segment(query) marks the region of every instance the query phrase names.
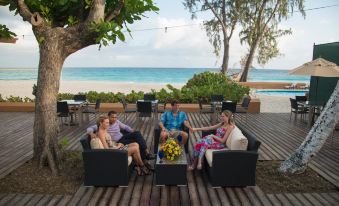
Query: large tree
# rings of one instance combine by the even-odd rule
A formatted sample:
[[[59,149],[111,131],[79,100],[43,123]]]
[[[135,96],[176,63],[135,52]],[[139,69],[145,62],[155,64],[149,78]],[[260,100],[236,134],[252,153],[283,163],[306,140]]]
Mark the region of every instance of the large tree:
[[[53,174],[57,174],[60,164],[60,151],[57,142],[57,126],[56,105],[59,88],[60,76],[64,61],[68,56],[77,51],[91,45],[98,44],[106,46],[109,42],[115,43],[117,38],[124,41],[125,39],[122,29],[133,22],[140,19],[146,11],[158,11],[151,0],[54,0],[0,0],[0,6],[9,6],[9,10],[13,11],[21,16],[23,20],[31,24],[33,32],[39,45],[39,52],[40,56],[39,63],[36,96],[34,128],[34,149],[33,158],[37,159],[41,168],[47,162]]]
[[[257,54],[257,60],[259,64],[265,64],[271,59],[279,55],[278,43],[277,41],[279,37],[287,34],[291,34],[291,29],[279,29],[279,23],[283,20],[288,18],[293,12],[296,6],[302,14],[305,15],[304,10],[304,0],[246,0],[247,2],[243,5],[241,21],[242,29],[240,33],[241,43],[246,43],[248,46],[248,52],[246,55],[246,61],[240,80],[242,82],[246,82],[249,70],[252,66],[252,64],[255,54]]]
[[[229,56],[230,41],[240,17],[242,0],[185,0],[184,6],[189,9],[192,14],[192,18],[196,18],[196,13],[198,12],[211,11],[213,15],[213,18],[204,22],[204,26],[208,37],[211,44],[213,45],[216,56],[219,57],[222,50],[223,54],[223,60],[221,68],[221,72],[225,74],[228,68]]]
[[[322,147],[326,141],[333,133],[335,126],[339,120],[339,82],[338,80],[336,87],[326,105],[318,118],[312,128],[309,132],[305,139],[299,147],[299,148],[292,153],[289,158],[282,163],[279,170],[286,173],[300,173],[304,172],[308,164],[311,160],[317,153]]]

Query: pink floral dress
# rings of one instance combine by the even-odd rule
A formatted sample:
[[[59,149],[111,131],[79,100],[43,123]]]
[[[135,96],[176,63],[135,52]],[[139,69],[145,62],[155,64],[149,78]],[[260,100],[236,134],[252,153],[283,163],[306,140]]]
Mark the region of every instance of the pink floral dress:
[[[222,149],[226,147],[225,144],[221,143],[213,138],[214,135],[207,135],[198,141],[194,147],[193,156],[195,158],[202,158],[205,153],[207,149]],[[225,135],[226,131],[226,129],[222,127],[221,127],[217,129],[216,134],[219,138],[221,138]]]

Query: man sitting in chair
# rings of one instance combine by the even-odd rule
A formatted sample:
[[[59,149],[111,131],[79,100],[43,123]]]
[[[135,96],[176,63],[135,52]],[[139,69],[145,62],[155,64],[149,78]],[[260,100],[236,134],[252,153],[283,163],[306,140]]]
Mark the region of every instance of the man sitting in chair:
[[[186,144],[188,138],[188,134],[184,131],[181,131],[182,127],[182,123],[183,124],[193,132],[193,130],[188,121],[188,119],[186,113],[182,111],[179,111],[179,105],[177,100],[172,100],[171,103],[172,109],[164,113],[161,118],[161,122],[159,124],[161,131],[160,138],[161,136],[162,141],[165,141],[169,135],[173,136],[175,132],[179,131],[179,135],[177,135],[182,137],[182,144]]]
[[[118,120],[117,112],[113,111],[109,111],[111,112],[108,112],[109,122],[109,127],[107,130],[108,134],[111,136],[112,140],[118,143],[127,144],[129,144],[133,142],[137,142],[139,144],[140,150],[140,154],[143,160],[147,159],[148,160],[155,159],[156,156],[148,151],[147,146],[145,140],[142,135],[139,131],[133,131],[133,129],[129,126],[124,124]],[[97,125],[94,125],[87,128],[87,134],[89,134],[93,139],[95,136],[94,132],[98,131]],[[124,130],[128,132],[127,134],[122,134],[120,130]]]

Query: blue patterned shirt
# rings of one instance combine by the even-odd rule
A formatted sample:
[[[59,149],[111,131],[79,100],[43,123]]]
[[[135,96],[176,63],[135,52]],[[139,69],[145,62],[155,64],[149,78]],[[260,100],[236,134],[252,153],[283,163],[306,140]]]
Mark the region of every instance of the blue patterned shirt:
[[[180,130],[183,123],[187,120],[187,116],[185,112],[179,110],[176,116],[173,116],[173,112],[171,111],[167,111],[162,115],[161,120],[164,126],[167,130],[175,129]]]

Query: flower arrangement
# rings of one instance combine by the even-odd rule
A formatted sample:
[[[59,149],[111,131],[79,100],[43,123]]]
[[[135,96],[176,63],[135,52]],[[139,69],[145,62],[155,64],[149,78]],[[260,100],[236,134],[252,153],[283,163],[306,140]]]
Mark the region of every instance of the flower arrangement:
[[[173,160],[177,158],[182,153],[182,149],[180,145],[178,143],[174,138],[168,138],[165,143],[164,143],[160,146],[160,150],[164,151],[166,159],[171,160]]]

